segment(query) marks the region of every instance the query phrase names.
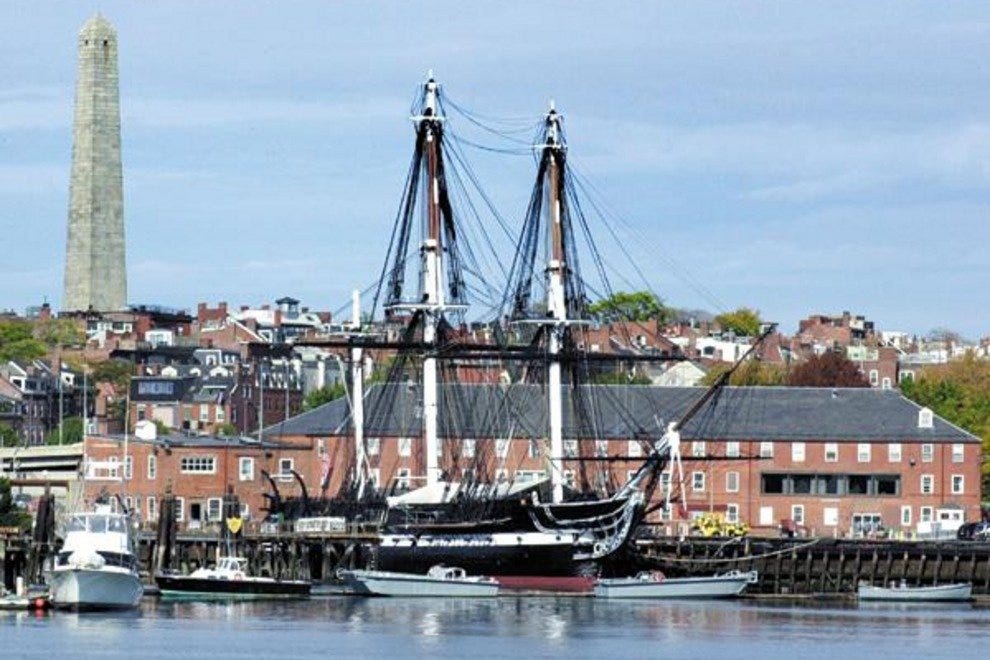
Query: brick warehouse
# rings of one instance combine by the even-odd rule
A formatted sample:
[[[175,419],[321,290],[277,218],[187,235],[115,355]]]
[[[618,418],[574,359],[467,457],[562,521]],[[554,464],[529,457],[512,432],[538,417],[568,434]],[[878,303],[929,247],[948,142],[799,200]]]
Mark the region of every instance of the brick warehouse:
[[[704,511],[715,511],[759,529],[776,532],[784,520],[799,531],[841,536],[866,534],[880,527],[899,532],[929,534],[941,523],[945,526],[979,517],[981,448],[980,440],[903,397],[897,390],[766,387],[725,388],[713,404],[689,423],[682,432],[685,499],[672,513],[675,522]],[[546,476],[545,444],[546,412],[543,391],[535,386],[451,385],[441,394],[440,461],[448,479],[461,479],[471,469],[482,479],[530,480]],[[565,399],[565,456],[612,457],[610,462],[565,461],[566,478],[594,488],[614,487],[626,480],[643,451],[640,434],[628,432],[630,426],[655,435],[658,421],[676,419],[703,391],[698,388],[635,386],[591,386],[605,394],[596,413],[597,430],[577,426],[572,395]],[[417,386],[372,386],[366,397],[366,445],[372,480],[388,488],[419,486],[424,472]],[[267,430],[266,439],[323,447],[333,466],[328,492],[335,493],[354,458],[347,401],[339,399]]]

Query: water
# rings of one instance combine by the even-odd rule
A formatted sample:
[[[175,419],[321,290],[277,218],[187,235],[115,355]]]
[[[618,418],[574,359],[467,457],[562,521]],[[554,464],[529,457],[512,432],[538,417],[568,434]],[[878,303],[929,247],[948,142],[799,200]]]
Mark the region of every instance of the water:
[[[983,658],[990,643],[990,610],[963,605],[779,606],[744,601],[651,603],[603,601],[584,598],[406,599],[325,597],[308,601],[220,603],[144,601],[139,610],[121,613],[50,613],[0,612],[0,658],[177,658],[361,658],[365,660],[382,657],[512,658],[516,660],[537,657],[607,658],[725,658],[823,658],[847,660],[873,654],[880,657]]]

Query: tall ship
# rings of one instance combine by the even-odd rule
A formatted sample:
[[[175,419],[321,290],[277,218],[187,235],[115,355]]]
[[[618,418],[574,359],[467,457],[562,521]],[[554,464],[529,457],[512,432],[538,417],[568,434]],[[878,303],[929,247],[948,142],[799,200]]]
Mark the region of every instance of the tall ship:
[[[588,337],[593,321],[581,260],[591,260],[609,295],[606,268],[584,216],[571,173],[561,116],[551,104],[535,132],[536,176],[512,260],[502,264],[505,282],[496,294],[495,315],[486,324],[485,342],[466,330],[469,296],[479,288],[468,284],[467,274],[477,274],[478,251],[466,241],[472,230],[456,212],[455,196],[463,197],[464,176],[450,173],[465,161],[459,149],[448,144],[444,99],[432,76],[422,87],[412,117],[415,129],[414,151],[373,308],[383,310],[387,335],[364,333],[357,303],[350,337],[321,345],[348,349],[351,367],[348,397],[334,404],[339,417],[335,424],[353,433],[352,471],[334,502],[324,512],[364,511],[377,506],[381,516],[381,540],[370,550],[370,569],[424,574],[436,564],[459,566],[471,574],[498,576],[590,577],[623,554],[644,516],[661,502],[669,506],[674,482],[669,475],[680,458],[680,430],[716,391],[707,391],[675,420],[661,420],[647,397],[617,397],[613,387],[601,382],[612,365],[681,359],[676,355],[618,355],[601,351]],[[385,438],[420,448],[417,476],[407,469],[390,484],[380,484],[368,460]],[[544,470],[509,476],[507,443],[526,440],[530,456],[542,459]],[[367,352],[389,356],[386,376],[370,385],[364,372]],[[624,481],[615,484],[606,466],[619,458],[636,462]],[[607,451],[607,441],[624,438],[631,454],[618,457]]]

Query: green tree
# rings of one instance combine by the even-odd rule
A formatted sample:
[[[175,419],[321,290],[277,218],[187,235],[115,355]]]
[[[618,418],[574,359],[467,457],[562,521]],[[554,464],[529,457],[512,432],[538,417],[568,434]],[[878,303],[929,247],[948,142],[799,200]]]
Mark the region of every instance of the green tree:
[[[93,363],[88,367],[91,369],[89,377],[94,383],[111,383],[120,394],[126,393],[134,368],[130,362],[123,360],[106,360]]]
[[[35,322],[33,330],[34,337],[49,347],[61,346],[66,347],[77,347],[85,344],[85,333],[79,323],[75,319],[65,318],[50,318]]]
[[[916,378],[903,380],[900,384],[902,394],[919,404],[927,407],[940,416],[981,438],[983,451],[983,486],[984,498],[990,491],[990,362],[978,359],[970,353],[960,359],[924,370]]]
[[[787,380],[788,385],[801,387],[869,387],[869,383],[853,362],[838,352],[829,351],[821,355],[813,357],[793,368]]]
[[[18,506],[14,500],[11,485],[9,479],[0,477],[0,526],[20,527],[22,529],[28,529],[31,524],[31,518],[29,514]]]
[[[787,384],[787,370],[781,365],[763,362],[756,360],[745,360],[729,378],[729,385],[738,386],[775,386]],[[713,384],[732,366],[725,362],[712,367],[702,380],[702,384],[708,386]]]
[[[14,447],[20,445],[21,441],[14,429],[7,425],[0,423],[0,447]]]
[[[237,435],[237,428],[231,423],[227,422],[220,425],[217,428],[216,434],[220,436],[231,437]]]
[[[754,310],[746,307],[742,307],[731,312],[727,312],[716,316],[714,320],[720,326],[723,331],[730,331],[734,333],[738,336],[755,336],[759,335],[762,322],[758,310]]]
[[[43,357],[46,353],[45,344],[34,337],[32,333],[32,325],[26,321],[15,319],[0,321],[0,363],[12,360],[24,362]]]
[[[674,317],[674,310],[664,305],[661,299],[647,291],[639,291],[630,293],[619,291],[608,297],[598,301],[588,306],[588,311],[591,316],[602,323],[611,323],[627,321],[638,322],[657,321],[661,323],[666,323]]]
[[[73,444],[82,442],[83,438],[83,419],[78,417],[63,418],[62,425],[62,429],[61,444]],[[56,445],[60,444],[59,430],[57,426],[48,433],[45,442],[48,445]]]
[[[335,399],[342,397],[346,394],[346,389],[342,383],[335,383],[310,392],[304,399],[302,406],[302,410],[307,411],[318,407]]]

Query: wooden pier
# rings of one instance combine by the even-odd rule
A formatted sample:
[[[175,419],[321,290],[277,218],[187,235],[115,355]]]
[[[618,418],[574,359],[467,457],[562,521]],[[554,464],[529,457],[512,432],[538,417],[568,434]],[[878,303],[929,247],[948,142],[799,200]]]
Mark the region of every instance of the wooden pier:
[[[656,568],[671,576],[705,575],[732,570],[759,571],[759,583],[750,587],[747,593],[792,596],[808,595],[837,596],[854,594],[859,581],[880,585],[903,581],[910,586],[927,586],[965,582],[971,583],[975,595],[990,595],[990,544],[961,541],[926,541],[858,540],[826,538],[805,538],[785,539],[752,537],[726,538],[661,538],[637,540],[637,554],[641,565]]]

